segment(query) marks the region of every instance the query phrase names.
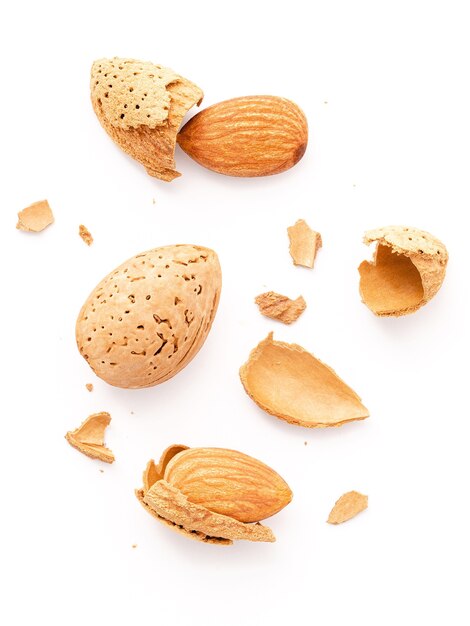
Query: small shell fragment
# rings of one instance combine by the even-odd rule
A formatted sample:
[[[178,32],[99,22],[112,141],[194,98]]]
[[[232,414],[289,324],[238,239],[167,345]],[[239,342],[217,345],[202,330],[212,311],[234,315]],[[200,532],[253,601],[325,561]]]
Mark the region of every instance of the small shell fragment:
[[[240,377],[245,390],[255,403],[266,412],[293,424],[308,427],[323,427],[340,426],[348,422],[367,418],[369,413],[356,393],[339,378],[334,370],[297,344],[290,344],[273,340],[271,332],[251,353],[248,360],[240,369]]]
[[[364,241],[367,245],[377,241],[377,246],[372,261],[363,261],[358,268],[360,276],[360,293],[364,303],[376,316],[400,316],[412,313],[426,304],[440,289],[445,276],[448,254],[445,245],[429,233],[415,228],[400,226],[389,226],[365,232]]]
[[[289,250],[294,264],[310,268],[314,268],[314,262],[318,251],[322,246],[322,239],[320,233],[312,230],[304,220],[300,219],[292,226],[287,228],[290,244]]]
[[[93,391],[93,384],[91,383],[87,383],[85,386],[88,391],[91,392]]]
[[[297,320],[306,307],[306,303],[303,297],[299,296],[295,301],[285,296],[271,291],[259,295],[255,298],[255,302],[258,306],[260,313],[269,318],[278,320],[286,324],[290,324]]]
[[[39,232],[43,230],[48,226],[54,222],[54,218],[47,200],[43,200],[32,204],[18,213],[18,222],[15,228],[29,232]]]
[[[327,522],[331,524],[340,524],[351,519],[368,507],[368,496],[362,494],[356,491],[350,491],[340,497],[335,504],[329,515]]]
[[[67,432],[65,437],[70,444],[84,454],[91,458],[100,460],[109,463],[113,463],[115,458],[112,452],[104,444],[104,433],[111,420],[110,414],[106,412],[99,413],[90,415],[76,430]]]
[[[93,238],[91,234],[87,228],[82,224],[80,225],[79,226],[79,235],[85,243],[89,246],[93,243]]]

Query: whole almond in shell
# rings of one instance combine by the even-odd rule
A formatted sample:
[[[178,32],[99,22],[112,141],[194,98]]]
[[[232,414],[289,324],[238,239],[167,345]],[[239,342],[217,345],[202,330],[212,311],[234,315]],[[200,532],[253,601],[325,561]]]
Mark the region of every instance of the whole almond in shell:
[[[124,388],[142,388],[162,383],[175,375],[189,363],[202,346],[211,327],[218,305],[221,287],[221,270],[216,253],[208,248],[191,245],[173,245],[155,249],[136,255],[108,274],[95,288],[84,303],[76,322],[76,338],[79,351],[96,374],[111,385]]]
[[[200,112],[184,125],[177,137],[178,144],[189,156],[208,169],[230,176],[247,177],[265,176],[280,173],[294,166],[302,157],[306,149],[308,138],[308,127],[305,115],[295,103],[283,98],[272,96],[248,96],[228,100],[214,105]]]

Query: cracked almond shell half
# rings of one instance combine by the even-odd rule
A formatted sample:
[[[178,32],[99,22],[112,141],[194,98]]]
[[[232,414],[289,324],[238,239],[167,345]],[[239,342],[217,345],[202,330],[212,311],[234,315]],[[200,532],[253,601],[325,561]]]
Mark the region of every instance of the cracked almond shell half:
[[[238,539],[260,542],[274,542],[275,538],[271,530],[260,524],[260,520],[275,514],[291,501],[292,493],[287,484],[274,470],[252,457],[236,451],[219,448],[190,448],[175,444],[164,451],[158,465],[150,460],[143,475],[143,488],[135,492],[141,504],[152,516],[183,535],[203,542],[227,545]]]
[[[360,275],[360,293],[364,303],[376,316],[401,316],[415,312],[433,298],[441,286],[445,276],[448,254],[445,245],[432,235],[419,229],[401,226],[389,226],[365,232],[364,240],[365,244],[378,243],[372,261],[363,261],[358,268]]]
[[[340,426],[348,422],[367,418],[369,413],[359,397],[333,370],[299,345],[275,341],[271,332],[251,353],[248,360],[240,369],[240,377],[245,390],[255,403],[266,412],[290,423],[306,427],[327,427]]]
[[[185,115],[195,104],[199,105],[203,98],[203,92],[198,86],[168,68],[148,62],[125,58],[116,57],[111,59],[99,59],[93,63],[91,71],[91,99],[94,111],[103,128],[118,146],[145,167],[149,175],[168,182],[181,175],[176,169],[174,157],[177,133]]]

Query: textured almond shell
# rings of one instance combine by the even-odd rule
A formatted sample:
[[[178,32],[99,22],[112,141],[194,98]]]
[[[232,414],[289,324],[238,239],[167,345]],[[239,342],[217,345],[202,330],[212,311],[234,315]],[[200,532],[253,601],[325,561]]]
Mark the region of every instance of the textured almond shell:
[[[168,380],[189,363],[202,346],[211,327],[219,301],[221,285],[221,270],[216,253],[210,249],[191,245],[175,245],[158,248],[136,255],[108,274],[95,288],[84,303],[76,322],[76,338],[79,351],[96,374],[111,385],[126,388],[139,388],[152,386]]]
[[[290,324],[296,321],[306,308],[306,303],[303,297],[299,296],[295,301],[285,296],[271,291],[258,295],[255,300],[261,314],[272,319],[275,319],[285,324]]]
[[[365,232],[364,242],[368,245],[377,241],[373,261],[363,261],[359,267],[360,279],[360,293],[363,301],[369,309],[379,316],[399,316],[413,313],[427,303],[439,290],[445,277],[448,254],[444,244],[428,232],[414,228],[401,226],[389,226]]]
[[[340,524],[351,519],[368,507],[368,497],[356,491],[350,491],[340,497],[335,504],[329,515],[327,522],[331,524]]]
[[[240,377],[245,390],[257,405],[267,412],[288,422],[305,427],[319,427],[340,426],[348,422],[367,418],[369,413],[356,393],[342,381],[332,369],[298,345],[274,341],[272,333],[251,352],[249,359],[240,369]]]
[[[242,177],[252,177],[276,174],[291,168],[301,159],[306,149],[308,138],[308,125],[304,114],[296,104],[286,99],[272,96],[248,96],[228,100],[214,105],[200,112],[185,124],[178,135],[177,140],[181,148],[192,158],[206,168],[226,175]]]
[[[163,478],[186,496],[190,502],[200,505],[213,512],[228,516],[241,522],[258,522],[277,513],[291,501],[292,493],[288,485],[273,469],[254,458],[237,451],[218,448],[191,448],[178,453],[167,463]]]
[[[147,62],[116,57],[112,59],[101,59],[93,63],[91,74],[91,99],[94,111],[106,132],[129,155],[144,165],[149,175],[168,181],[181,175],[176,170],[174,156],[177,133],[184,116],[191,107],[202,102],[203,91],[193,83],[167,68]]]

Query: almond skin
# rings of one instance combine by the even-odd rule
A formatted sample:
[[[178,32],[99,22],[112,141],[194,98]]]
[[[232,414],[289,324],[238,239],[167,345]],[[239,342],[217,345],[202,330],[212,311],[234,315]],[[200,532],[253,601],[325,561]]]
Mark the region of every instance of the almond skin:
[[[182,451],[171,459],[165,469],[164,480],[181,491],[192,503],[200,505],[213,512],[228,516],[241,522],[257,522],[273,515],[286,506],[292,500],[292,493],[286,482],[272,469],[260,461],[240,452],[218,448],[193,448]]]
[[[206,168],[227,175],[241,177],[253,177],[270,175],[280,173],[294,166],[302,157],[306,149],[308,138],[308,127],[305,115],[295,103],[283,98],[272,96],[248,96],[229,100],[213,105],[194,116],[181,130],[177,137],[178,144],[193,159]]]

